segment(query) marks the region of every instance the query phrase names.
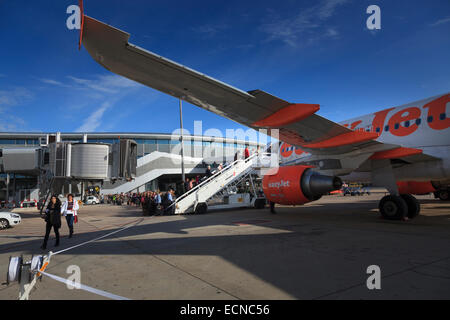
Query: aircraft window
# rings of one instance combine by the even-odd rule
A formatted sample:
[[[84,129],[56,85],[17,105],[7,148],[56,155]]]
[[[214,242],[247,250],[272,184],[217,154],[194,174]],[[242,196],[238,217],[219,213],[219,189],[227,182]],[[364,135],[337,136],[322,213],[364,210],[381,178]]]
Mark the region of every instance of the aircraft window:
[[[429,123],[433,122],[433,116],[429,116],[427,119],[428,124]]]
[[[385,126],[385,131],[389,131],[389,126]]]
[[[377,134],[379,131],[380,133],[380,128],[378,126],[376,129]]]
[[[419,117],[418,119],[416,119],[415,123],[417,124],[415,125],[420,125],[421,124],[421,120]]]
[[[397,122],[394,127],[396,130],[399,129],[399,125]]]
[[[407,127],[411,126],[410,125],[410,121],[405,121],[405,122],[404,126]]]
[[[446,118],[446,114],[445,113],[441,113],[439,117],[440,120],[445,120]]]

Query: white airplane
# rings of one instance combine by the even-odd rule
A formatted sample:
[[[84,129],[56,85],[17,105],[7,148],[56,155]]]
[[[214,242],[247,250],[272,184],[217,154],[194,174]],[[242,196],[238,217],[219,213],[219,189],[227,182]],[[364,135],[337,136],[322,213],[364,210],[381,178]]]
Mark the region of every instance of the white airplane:
[[[195,105],[254,129],[266,128],[270,136],[273,129],[279,129],[279,139],[284,142],[279,150],[285,165],[263,177],[263,187],[266,198],[273,203],[295,205],[317,200],[322,195],[342,187],[340,177],[346,181],[370,181],[373,186],[385,187],[391,194],[380,199],[379,210],[385,219],[402,219],[413,218],[419,214],[420,206],[413,194],[439,192],[442,198],[448,197],[450,181],[450,156],[449,152],[450,122],[447,111],[450,104],[450,94],[445,94],[393,108],[386,109],[341,123],[336,123],[318,115],[319,105],[290,103],[260,90],[245,92],[129,43],[129,34],[83,14],[79,44],[84,46],[93,59],[110,71],[191,103]]]

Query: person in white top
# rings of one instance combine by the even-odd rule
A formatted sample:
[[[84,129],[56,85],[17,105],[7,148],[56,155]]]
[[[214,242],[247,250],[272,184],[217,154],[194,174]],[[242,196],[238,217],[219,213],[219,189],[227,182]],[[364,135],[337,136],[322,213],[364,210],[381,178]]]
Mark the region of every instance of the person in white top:
[[[70,234],[69,233],[69,238],[71,238],[74,232],[73,229],[74,220],[77,219],[77,213],[79,209],[78,201],[74,200],[74,199],[72,194],[67,194],[67,199],[64,203],[61,208],[61,212],[66,218],[67,224],[69,228]]]

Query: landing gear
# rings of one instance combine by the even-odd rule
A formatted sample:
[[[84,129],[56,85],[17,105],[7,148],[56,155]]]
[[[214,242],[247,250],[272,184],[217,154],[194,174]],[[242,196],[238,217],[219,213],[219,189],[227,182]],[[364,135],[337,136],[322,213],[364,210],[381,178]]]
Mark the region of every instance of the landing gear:
[[[443,189],[436,191],[434,194],[436,198],[438,198],[443,201],[449,201],[450,199],[450,193],[448,189]]]
[[[382,198],[379,203],[379,210],[383,218],[390,220],[403,220],[406,216],[408,211],[408,207],[405,200],[401,196],[389,195]]]
[[[195,214],[205,214],[207,211],[207,204],[205,203],[198,203],[195,209]]]
[[[407,217],[410,219],[412,219],[419,215],[420,211],[420,205],[418,201],[415,197],[410,194],[402,194],[401,196],[406,203],[408,208]]]
[[[401,220],[412,219],[419,215],[420,211],[420,205],[416,198],[409,194],[404,194],[399,196],[391,195],[386,196],[381,199],[379,205],[379,210],[383,218],[390,220]]]
[[[265,207],[266,203],[266,199],[262,198],[258,199],[256,199],[254,203],[254,207],[257,209],[263,209]]]

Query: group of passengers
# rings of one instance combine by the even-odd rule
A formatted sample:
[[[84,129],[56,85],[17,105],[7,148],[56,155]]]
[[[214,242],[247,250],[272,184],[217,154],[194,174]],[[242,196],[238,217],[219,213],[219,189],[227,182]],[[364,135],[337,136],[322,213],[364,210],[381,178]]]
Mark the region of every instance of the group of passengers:
[[[141,201],[141,205],[144,215],[152,216],[153,215],[171,215],[175,214],[175,193],[174,189],[170,188],[167,192],[163,193],[158,191],[148,191],[143,194]]]
[[[121,205],[125,204],[129,206],[133,206],[142,208],[144,215],[167,215],[174,214],[175,207],[176,206],[172,205],[175,199],[175,192],[173,188],[171,188],[166,192],[162,192],[158,190],[154,191],[150,191],[135,193],[127,193],[113,194],[105,195],[105,199],[106,203],[116,205]]]

